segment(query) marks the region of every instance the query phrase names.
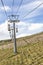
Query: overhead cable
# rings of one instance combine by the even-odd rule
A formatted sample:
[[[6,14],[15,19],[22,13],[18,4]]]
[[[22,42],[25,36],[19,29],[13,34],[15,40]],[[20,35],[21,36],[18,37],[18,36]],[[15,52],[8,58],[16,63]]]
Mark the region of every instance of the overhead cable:
[[[12,14],[13,14],[14,2],[14,0],[13,0],[12,5]]]
[[[1,0],[2,5],[4,9],[6,15],[7,17],[7,13],[4,5],[3,0]]]
[[[16,15],[18,13],[23,1],[24,0],[21,0],[21,1],[17,10]]]
[[[24,18],[33,12],[43,4],[42,2],[41,4],[40,4],[29,12],[25,15],[22,17]]]

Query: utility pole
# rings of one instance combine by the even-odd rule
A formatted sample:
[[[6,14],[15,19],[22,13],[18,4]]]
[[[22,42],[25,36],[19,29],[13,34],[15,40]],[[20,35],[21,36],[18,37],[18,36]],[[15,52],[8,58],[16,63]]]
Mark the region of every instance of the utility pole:
[[[14,36],[13,34],[14,38],[13,36],[14,48],[14,53],[17,53],[17,49],[16,38],[16,32],[15,23],[19,22],[21,20],[18,20],[18,15],[10,15],[14,18],[16,19],[11,20],[13,19],[8,20],[8,22],[13,23],[13,32]],[[10,30],[11,30],[11,29],[10,28]]]
[[[16,35],[15,26],[15,22],[13,23],[14,33],[14,53],[17,53],[17,48],[16,45],[17,47],[16,42]]]

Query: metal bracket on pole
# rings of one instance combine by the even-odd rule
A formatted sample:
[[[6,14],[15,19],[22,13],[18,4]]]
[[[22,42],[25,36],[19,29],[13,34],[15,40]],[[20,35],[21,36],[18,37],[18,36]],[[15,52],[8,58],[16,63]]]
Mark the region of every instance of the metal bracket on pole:
[[[10,20],[12,19],[8,20],[8,22],[13,23],[13,22],[16,23],[20,22],[20,20]]]

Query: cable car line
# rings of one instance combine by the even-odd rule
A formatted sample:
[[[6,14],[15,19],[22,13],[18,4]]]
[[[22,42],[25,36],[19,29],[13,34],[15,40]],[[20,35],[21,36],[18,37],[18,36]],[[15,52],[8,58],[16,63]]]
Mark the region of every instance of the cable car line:
[[[40,4],[32,10],[22,17],[23,18],[24,18],[33,12],[40,7],[43,3]]]
[[[6,18],[7,16],[8,18],[7,13],[5,9],[5,7],[3,1],[4,0],[1,0],[2,5],[4,9],[6,16]]]
[[[12,5],[12,14],[13,16],[13,12],[14,4],[14,0],[13,0]]]
[[[17,10],[16,15],[18,13],[23,1],[24,0],[21,0],[21,1]]]

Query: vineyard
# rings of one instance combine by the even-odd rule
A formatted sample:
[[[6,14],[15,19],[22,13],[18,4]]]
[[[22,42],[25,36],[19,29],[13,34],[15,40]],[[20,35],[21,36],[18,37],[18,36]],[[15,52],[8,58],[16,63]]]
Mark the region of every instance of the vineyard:
[[[43,65],[43,41],[38,42],[40,41],[38,40],[37,44],[36,42],[34,43],[30,43],[23,46],[21,46],[17,47],[17,52],[18,50],[17,54],[14,54],[13,49],[13,48],[0,49],[0,65]],[[26,38],[25,38],[22,40],[25,41],[26,44],[27,40]]]

